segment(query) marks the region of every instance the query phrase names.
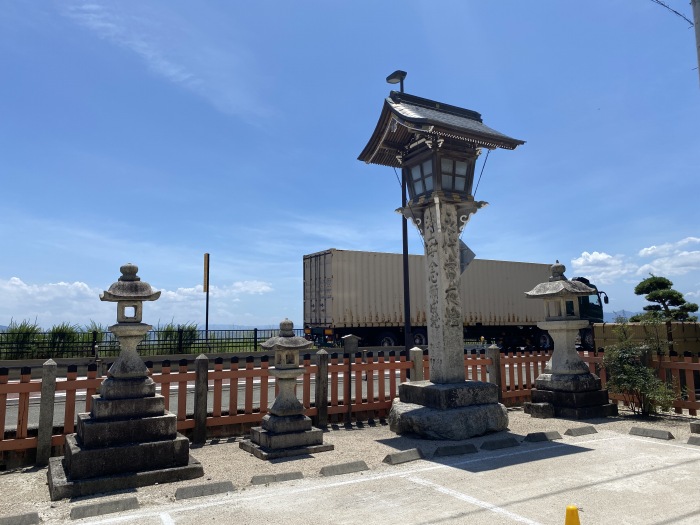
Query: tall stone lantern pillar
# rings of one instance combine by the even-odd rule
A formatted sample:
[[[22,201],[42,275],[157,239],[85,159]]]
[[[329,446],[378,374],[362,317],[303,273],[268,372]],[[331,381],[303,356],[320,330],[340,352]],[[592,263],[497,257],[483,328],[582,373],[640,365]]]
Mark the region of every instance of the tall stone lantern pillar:
[[[202,465],[189,455],[189,440],[177,432],[177,417],[164,409],[164,396],[156,394],[156,385],[149,376],[147,367],[137,352],[137,346],[152,326],[142,323],[143,301],[157,300],[161,294],[137,276],[138,267],[130,263],[120,267],[122,275],[100,297],[101,301],[117,302],[117,323],[108,328],[118,338],[120,353],[100,387],[100,394],[92,396],[91,412],[77,415],[77,432],[66,436],[63,457],[50,458],[48,471],[49,491],[52,500],[133,488],[160,483],[192,479],[203,475]]]
[[[545,321],[537,323],[538,328],[548,331],[553,341],[553,351],[543,373],[536,378],[535,387],[532,391],[532,403],[525,403],[525,411],[536,417],[550,417],[554,415],[579,419],[608,416],[617,414],[617,405],[609,404],[608,391],[601,388],[601,379],[591,372],[579,355],[576,346],[576,340],[580,330],[588,326],[589,322],[580,316],[578,297],[595,294],[596,290],[579,281],[566,279],[564,274],[565,266],[557,261],[551,268],[551,276],[548,282],[539,284],[525,295],[529,298],[544,300]]]
[[[463,329],[464,323],[459,292],[460,267],[459,246],[460,234],[472,215],[488,203],[474,199],[472,191],[476,161],[482,149],[514,149],[523,142],[500,133],[484,125],[480,113],[407,94],[392,91],[386,100],[375,131],[358,159],[369,163],[401,168],[408,183],[409,202],[399,211],[416,225],[424,239],[427,280],[425,284],[428,300],[428,340],[431,380],[401,384],[398,400],[394,400],[389,420],[392,430],[398,433],[412,433],[435,439],[463,439],[488,432],[504,430],[507,426],[507,411],[499,403],[496,385],[474,381],[465,381]]]

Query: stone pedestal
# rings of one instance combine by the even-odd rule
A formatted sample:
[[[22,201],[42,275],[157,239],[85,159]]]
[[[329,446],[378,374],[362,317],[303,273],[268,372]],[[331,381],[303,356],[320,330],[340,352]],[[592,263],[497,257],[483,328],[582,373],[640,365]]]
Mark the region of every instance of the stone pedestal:
[[[251,428],[251,440],[244,440],[239,443],[240,448],[264,460],[270,460],[278,458],[304,455],[333,450],[335,445],[323,444],[323,431],[312,426],[311,418],[303,415],[289,416],[276,416],[268,414],[263,419],[261,426]]]
[[[492,432],[507,430],[508,418],[506,408],[498,402],[498,388],[494,384],[475,381],[467,381],[451,384],[438,384],[427,381],[400,384],[399,391],[399,398],[394,400],[389,417],[390,430],[400,434],[412,434],[429,439],[462,440]]]
[[[176,416],[164,410],[164,398],[159,395],[138,398],[106,399],[99,395],[94,395],[91,412],[79,414],[77,420],[77,432],[66,437],[64,457],[50,458],[48,476],[50,496],[53,500],[138,487],[152,484],[192,479],[203,475],[202,465],[189,455],[189,440],[176,431]]]
[[[601,380],[589,371],[588,365],[582,361],[575,347],[575,342],[579,329],[587,327],[589,322],[581,320],[553,321],[538,323],[538,327],[548,331],[554,342],[554,351],[542,374],[536,379],[530,403],[525,404],[526,413],[537,414],[545,412],[538,405],[546,404],[551,405],[554,416],[576,419],[587,419],[617,415],[617,405],[609,403],[608,391],[601,388]]]

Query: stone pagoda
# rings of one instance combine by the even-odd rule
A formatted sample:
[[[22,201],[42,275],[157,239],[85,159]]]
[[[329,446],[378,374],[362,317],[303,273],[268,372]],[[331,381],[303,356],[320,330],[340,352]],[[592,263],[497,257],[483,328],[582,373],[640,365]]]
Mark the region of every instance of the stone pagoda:
[[[195,478],[203,475],[202,465],[189,455],[189,440],[176,431],[176,415],[165,410],[163,396],[156,394],[155,384],[149,376],[147,367],[137,352],[137,346],[152,326],[142,323],[143,301],[153,301],[159,298],[161,292],[154,292],[149,284],[139,279],[137,266],[129,263],[120,268],[122,276],[100,296],[101,301],[117,302],[117,324],[108,327],[119,342],[120,354],[108,371],[108,375],[101,385],[99,394],[92,397],[91,413],[77,414],[77,433],[66,436],[64,457],[50,458],[48,474],[50,495],[53,500]]]
[[[389,418],[391,429],[398,433],[414,433],[428,438],[457,440],[506,429],[508,422],[506,408],[498,402],[497,385],[475,381],[465,381],[463,329],[464,322],[459,292],[460,267],[459,244],[460,234],[472,215],[488,203],[475,200],[472,191],[476,161],[482,149],[514,149],[525,142],[507,136],[486,126],[478,112],[398,92],[392,91],[386,99],[376,128],[358,160],[401,169],[411,199],[399,211],[416,225],[424,239],[427,283],[430,381],[417,381],[400,385],[399,398],[394,400]]]
[[[308,349],[314,344],[302,337],[295,336],[292,321],[286,319],[280,323],[279,335],[271,338],[260,345],[265,351],[275,351],[274,368],[269,369],[269,374],[274,377],[279,388],[279,392],[268,412],[263,418],[261,426],[251,428],[251,439],[240,441],[239,447],[261,459],[268,460],[284,457],[303,455],[333,450],[335,445],[323,444],[323,431],[312,426],[312,420],[303,413],[304,408],[296,396],[296,379],[303,374],[304,369],[299,363],[299,352]]]
[[[537,327],[548,332],[554,342],[552,356],[546,365],[544,372],[536,378],[535,387],[532,391],[532,401],[525,404],[525,411],[535,417],[563,417],[581,419],[612,416],[617,414],[617,405],[609,403],[608,391],[601,388],[601,379],[590,371],[588,366],[579,355],[575,344],[580,330],[589,326],[589,321],[581,319],[578,297],[596,294],[596,290],[577,280],[569,280],[564,276],[565,266],[557,261],[551,268],[551,276],[548,282],[539,284],[525,295],[529,298],[544,300],[545,321],[537,323]]]

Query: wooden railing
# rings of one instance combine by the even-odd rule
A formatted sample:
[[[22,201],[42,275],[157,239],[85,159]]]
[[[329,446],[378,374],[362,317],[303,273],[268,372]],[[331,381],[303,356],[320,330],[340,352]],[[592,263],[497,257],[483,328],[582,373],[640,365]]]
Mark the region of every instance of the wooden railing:
[[[190,369],[186,359],[174,366],[165,361],[160,373],[150,373],[164,399],[166,409],[176,414],[178,431],[188,433],[195,431],[197,418],[192,401],[193,397],[204,395],[206,412],[204,435],[244,434],[250,426],[260,423],[277,393],[277,385],[270,374],[267,355],[256,364],[251,356],[242,361],[236,356],[226,362],[220,357],[214,360],[212,368],[204,355],[196,360],[196,366],[205,367],[204,384],[197,382],[197,372]],[[409,373],[429,379],[429,359],[427,353],[419,351],[408,360],[403,352],[398,355],[393,352],[361,352],[329,355],[322,351],[312,360],[310,355],[303,356],[303,370],[298,381],[298,394],[306,415],[318,420],[319,416],[331,421],[346,421],[376,418],[387,415],[400,383],[408,380]],[[0,452],[31,450],[40,447],[38,426],[29,424],[30,410],[39,409],[39,422],[53,421],[53,409],[59,397],[63,398],[65,409],[62,423],[55,426],[50,434],[50,447],[62,447],[66,435],[75,432],[76,412],[90,412],[92,398],[104,378],[92,364],[86,377],[77,377],[77,368],[70,367],[66,378],[55,380],[55,388],[42,390],[44,379],[31,379],[31,369],[23,369],[19,380],[9,380],[7,369],[0,369],[0,430]],[[466,379],[494,382],[499,386],[501,401],[510,407],[528,401],[537,376],[541,373],[552,354],[542,351],[501,353],[496,347],[464,353]],[[700,405],[695,392],[696,374],[700,374],[700,364],[697,357],[673,357],[663,356],[652,361],[662,380],[673,380],[685,395],[674,403],[675,412],[687,411],[696,416]],[[605,387],[606,377],[601,354],[581,352],[581,356]],[[16,407],[16,421],[8,421],[8,409]],[[318,376],[321,365],[327,372],[323,378]],[[611,399],[622,403],[622,396],[610,395]],[[319,398],[319,392],[327,392],[325,399]],[[319,383],[325,383],[325,390],[319,390]]]

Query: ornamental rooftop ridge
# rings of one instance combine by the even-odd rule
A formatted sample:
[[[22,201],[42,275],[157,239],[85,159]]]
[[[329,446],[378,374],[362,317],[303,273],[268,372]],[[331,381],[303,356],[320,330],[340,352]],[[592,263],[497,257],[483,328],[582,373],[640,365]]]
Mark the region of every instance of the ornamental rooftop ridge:
[[[524,144],[524,141],[510,137],[484,125],[481,116],[478,112],[404,93],[392,91],[385,101],[376,127],[370,139],[358,159],[367,163],[396,167],[402,167],[399,158],[410,144],[420,137],[467,142],[473,147],[514,149],[518,146]]]

